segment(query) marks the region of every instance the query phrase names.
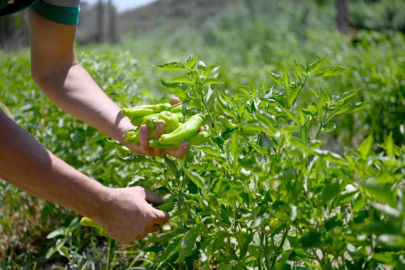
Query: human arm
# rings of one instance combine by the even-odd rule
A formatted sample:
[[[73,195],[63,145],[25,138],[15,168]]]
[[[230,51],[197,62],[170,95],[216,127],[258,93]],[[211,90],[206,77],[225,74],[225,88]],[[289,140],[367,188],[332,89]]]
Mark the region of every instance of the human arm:
[[[108,234],[118,241],[125,244],[144,237],[148,233],[157,231],[160,226],[168,221],[168,213],[153,208],[149,203],[157,204],[162,203],[162,199],[156,194],[140,187],[124,188],[120,189],[108,188],[93,180],[73,168],[51,153],[30,135],[5,115],[0,112],[0,178],[34,195],[75,211],[80,214],[91,218],[102,226]]]
[[[72,25],[65,25],[53,22],[42,17],[30,9],[29,14],[31,44],[32,76],[35,82],[42,91],[59,107],[70,114],[120,142],[134,152],[153,156],[165,154],[166,153],[179,158],[185,155],[188,150],[188,143],[184,142],[177,150],[170,150],[154,149],[149,146],[149,132],[146,126],[144,127],[145,131],[140,133],[140,145],[129,145],[124,141],[126,131],[135,128],[130,122],[128,118],[120,114],[121,109],[102,91],[83,67],[81,67],[75,57],[74,48],[74,42],[76,31],[76,26]],[[157,130],[157,134],[162,134],[164,131],[164,125],[158,125]],[[172,99],[171,103],[178,103],[179,99]]]

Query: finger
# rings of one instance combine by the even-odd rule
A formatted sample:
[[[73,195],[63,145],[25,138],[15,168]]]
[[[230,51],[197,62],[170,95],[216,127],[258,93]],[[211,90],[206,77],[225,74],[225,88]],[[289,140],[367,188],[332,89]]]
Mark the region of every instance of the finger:
[[[151,233],[156,232],[160,229],[161,225],[159,224],[155,224],[149,228],[148,232]]]
[[[166,150],[166,154],[168,154],[176,158],[181,158],[186,155],[189,149],[189,145],[190,146],[188,142],[185,142],[181,143],[178,149],[168,149]]]
[[[177,97],[172,97],[171,101],[170,99],[170,104],[172,105],[180,103],[180,99]]]
[[[156,132],[155,139],[158,140],[165,132],[165,123],[157,123],[156,126]],[[160,149],[154,148],[154,155],[158,156],[162,156],[164,153],[164,149]]]
[[[153,209],[155,210],[156,217],[154,221],[157,224],[162,225],[166,224],[169,220],[170,216],[166,211],[162,211],[157,209]]]
[[[136,240],[139,240],[144,238],[148,235],[146,234],[140,234],[137,238],[136,236]]]
[[[147,155],[152,155],[152,149],[149,145],[149,130],[147,126],[146,125],[142,125],[144,126],[141,126],[141,131],[140,129],[139,135],[140,145],[143,153]]]
[[[164,202],[164,200],[156,193],[149,190],[145,189],[145,200],[150,203],[155,204],[160,204]]]

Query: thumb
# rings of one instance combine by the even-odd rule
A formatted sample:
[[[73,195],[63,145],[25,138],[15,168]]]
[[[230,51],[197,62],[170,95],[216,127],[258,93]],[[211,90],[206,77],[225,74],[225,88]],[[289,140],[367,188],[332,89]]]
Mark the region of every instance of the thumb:
[[[145,200],[150,203],[155,204],[160,204],[164,202],[164,200],[156,193],[145,189]]]

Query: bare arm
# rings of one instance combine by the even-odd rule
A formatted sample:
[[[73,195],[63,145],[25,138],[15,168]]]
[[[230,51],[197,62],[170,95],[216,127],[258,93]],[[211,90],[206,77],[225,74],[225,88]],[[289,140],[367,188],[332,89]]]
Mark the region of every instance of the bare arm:
[[[163,224],[167,222],[169,217],[167,213],[154,208],[148,203],[162,203],[161,198],[156,194],[139,187],[119,189],[107,188],[76,170],[51,153],[31,136],[4,114],[0,112],[0,177],[12,184],[34,195],[73,210],[82,215],[90,217],[100,224],[113,238],[122,243],[129,243],[137,239],[143,238],[148,233],[156,231]]]
[[[140,145],[135,146],[126,144],[124,140],[125,131],[135,128],[128,119],[120,114],[121,109],[101,90],[84,68],[79,65],[75,57],[73,46],[76,32],[76,26],[66,25],[59,24],[48,20],[36,14],[34,11],[30,10],[29,15],[31,39],[32,77],[41,90],[58,106],[70,114],[94,127],[100,131],[121,142],[134,152],[154,156],[166,153],[176,157],[182,157],[188,152],[188,143],[184,143],[176,150],[166,150],[154,149],[149,146],[149,132],[145,125],[146,131],[140,133]],[[157,127],[157,133],[160,137],[164,130],[164,126],[161,125]],[[178,99],[173,99],[173,103],[179,102]]]

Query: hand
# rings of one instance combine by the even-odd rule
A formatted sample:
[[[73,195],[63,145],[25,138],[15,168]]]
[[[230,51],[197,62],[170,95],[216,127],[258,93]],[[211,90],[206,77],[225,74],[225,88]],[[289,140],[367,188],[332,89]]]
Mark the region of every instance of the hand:
[[[125,146],[135,153],[142,154],[150,156],[161,156],[165,154],[171,155],[176,158],[181,158],[187,154],[189,147],[189,143],[185,142],[181,143],[178,149],[159,149],[153,148],[149,146],[149,128],[145,125],[140,127],[139,138],[140,144],[138,145],[125,144]],[[165,130],[165,123],[156,123],[156,135],[155,139],[159,139]],[[179,103],[180,103],[180,99],[174,96],[169,103],[173,105]]]
[[[131,187],[129,188],[108,188],[106,198],[107,196],[106,205],[102,209],[101,213],[95,213],[93,219],[100,224],[107,233],[115,240],[122,244],[128,244],[136,240],[144,238],[147,234],[158,231],[161,226],[169,221],[169,213],[159,210],[150,205],[149,203],[155,204],[159,204],[163,203],[163,199],[153,192],[140,187]]]

